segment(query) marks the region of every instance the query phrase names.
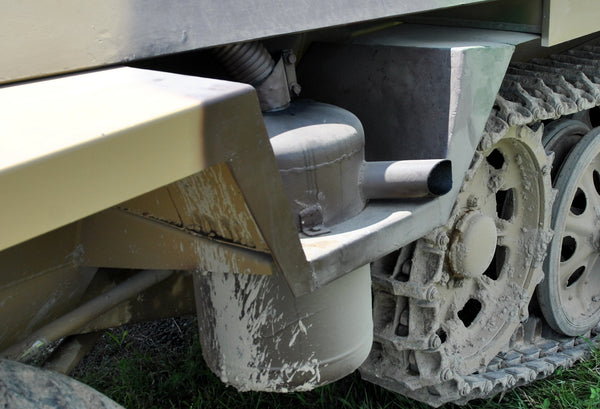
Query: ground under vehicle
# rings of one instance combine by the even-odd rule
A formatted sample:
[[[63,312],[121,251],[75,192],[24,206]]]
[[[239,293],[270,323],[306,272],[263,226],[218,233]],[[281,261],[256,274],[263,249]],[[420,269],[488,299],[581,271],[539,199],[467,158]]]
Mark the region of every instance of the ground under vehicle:
[[[2,355],[27,361],[50,342],[71,334],[70,345],[83,341],[79,335],[128,322],[198,311],[205,358],[222,379],[241,389],[303,390],[334,380],[360,366],[364,378],[434,405],[484,396],[539,378],[584,356],[585,346],[568,337],[592,331],[600,315],[600,285],[593,273],[599,246],[596,228],[600,189],[597,159],[598,50],[593,42],[599,8],[590,1],[444,1],[400,1],[390,4],[348,1],[333,5],[322,2],[240,4],[184,1],[169,5],[133,0],[84,7],[68,2],[60,9],[24,1],[2,16],[4,33],[24,32],[22,41],[3,44],[6,61],[0,68],[3,144],[0,181],[3,190],[0,294]],[[66,369],[78,356],[78,349],[53,361]],[[232,78],[255,83],[258,94],[248,85],[213,78]],[[313,101],[288,100],[298,93]]]

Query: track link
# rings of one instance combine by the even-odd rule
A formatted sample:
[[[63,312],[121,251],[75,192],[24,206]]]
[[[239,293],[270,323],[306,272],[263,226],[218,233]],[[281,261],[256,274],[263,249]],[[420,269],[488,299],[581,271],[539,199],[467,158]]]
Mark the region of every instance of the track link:
[[[464,404],[473,399],[489,398],[495,395],[549,376],[560,367],[568,368],[590,355],[590,345],[600,342],[599,328],[579,338],[567,338],[552,331],[534,311],[517,329],[510,341],[507,352],[500,353],[475,373],[463,376],[448,371],[428,374],[411,373],[410,368],[414,360],[415,352],[433,350],[439,347],[441,340],[437,334],[426,337],[408,333],[405,316],[399,313],[403,308],[402,303],[419,305],[425,318],[429,308],[434,315],[438,294],[436,288],[426,284],[420,285],[408,280],[415,243],[394,254],[393,260],[383,259],[379,262],[394,272],[388,276],[373,274],[375,304],[387,306],[382,311],[374,310],[376,324],[374,349],[360,371],[364,379],[436,407],[449,402]],[[599,45],[586,45],[542,59],[535,59],[528,63],[515,63],[510,65],[485,128],[481,144],[491,144],[501,139],[511,127],[525,126],[538,129],[540,122],[584,111],[600,105],[600,42]],[[446,235],[429,234],[430,267],[433,272],[439,269],[444,257],[443,252],[436,249],[447,246]],[[388,313],[395,308],[395,313]]]

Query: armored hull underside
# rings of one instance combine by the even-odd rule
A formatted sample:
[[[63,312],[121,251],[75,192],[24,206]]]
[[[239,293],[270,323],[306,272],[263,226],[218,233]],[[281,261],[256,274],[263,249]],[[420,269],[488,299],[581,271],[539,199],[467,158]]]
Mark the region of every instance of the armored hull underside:
[[[258,2],[241,2],[233,0],[196,2],[189,0],[173,3],[137,0],[120,1],[114,0],[82,4],[76,1],[61,1],[61,7],[30,0],[7,5],[0,17],[0,31],[4,38],[11,38],[14,33],[19,33],[19,41],[6,41],[0,44],[0,53],[6,57],[0,69],[0,83],[103,66],[151,57],[239,42],[398,16],[461,5],[479,3],[486,0],[435,0],[382,2],[353,0],[340,0],[325,2],[317,0],[288,1],[266,0]]]

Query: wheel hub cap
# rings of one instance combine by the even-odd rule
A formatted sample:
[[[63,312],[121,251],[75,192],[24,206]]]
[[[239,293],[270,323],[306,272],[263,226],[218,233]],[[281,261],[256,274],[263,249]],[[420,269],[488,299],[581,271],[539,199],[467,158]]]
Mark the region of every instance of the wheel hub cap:
[[[457,224],[452,235],[453,238],[449,254],[450,264],[453,271],[457,276],[476,277],[483,274],[493,259],[497,243],[497,235],[496,226],[493,218],[476,211],[472,211],[464,215]]]

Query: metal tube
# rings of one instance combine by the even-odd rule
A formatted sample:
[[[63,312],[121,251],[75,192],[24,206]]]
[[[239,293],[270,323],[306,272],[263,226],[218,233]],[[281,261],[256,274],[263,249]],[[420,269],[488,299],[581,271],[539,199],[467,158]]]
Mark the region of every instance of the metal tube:
[[[174,272],[169,270],[144,270],[103,294],[89,301],[36,331],[24,340],[12,346],[0,353],[0,357],[15,359],[20,361],[32,359],[48,344],[73,333],[91,320],[144,290],[168,278]]]
[[[275,65],[275,62],[267,50],[261,43],[254,42],[242,43],[228,45],[221,47],[215,49],[215,54],[222,63],[231,76],[238,81],[248,83],[254,86],[261,84],[271,73]]]
[[[99,331],[83,334],[73,335],[68,337],[62,342],[58,348],[54,350],[46,362],[44,362],[43,368],[68,375],[75,367],[93,347],[100,338],[103,332]]]
[[[288,86],[284,61],[281,59],[276,63],[262,43],[250,42],[222,46],[214,50],[215,55],[234,80],[247,83],[253,86],[256,90],[262,112],[274,111],[286,108],[290,102],[290,92]]]
[[[361,186],[363,196],[367,199],[383,199],[439,196],[448,192],[452,187],[452,178],[451,161],[446,159],[435,159],[433,160],[414,160],[382,162],[365,162],[362,169]]]

